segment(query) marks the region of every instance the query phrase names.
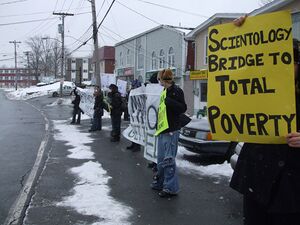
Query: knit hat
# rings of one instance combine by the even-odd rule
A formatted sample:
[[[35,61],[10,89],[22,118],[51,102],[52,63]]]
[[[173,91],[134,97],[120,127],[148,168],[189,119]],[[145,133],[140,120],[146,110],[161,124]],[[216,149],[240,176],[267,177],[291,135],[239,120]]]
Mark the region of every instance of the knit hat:
[[[117,91],[118,90],[118,86],[114,84],[110,84],[109,87],[110,90]]]

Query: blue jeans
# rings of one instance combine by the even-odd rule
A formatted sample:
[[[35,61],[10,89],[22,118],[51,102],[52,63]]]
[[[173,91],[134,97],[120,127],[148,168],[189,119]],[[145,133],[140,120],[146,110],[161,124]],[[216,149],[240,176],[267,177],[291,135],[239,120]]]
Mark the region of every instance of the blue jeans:
[[[102,116],[100,116],[95,113],[94,112],[93,118],[91,130],[101,130],[102,128]]]
[[[165,133],[158,135],[157,166],[158,171],[157,174],[157,179],[152,183],[152,187],[156,189],[160,189],[166,192],[173,194],[177,194],[179,191],[179,186],[178,177],[175,159],[177,154],[178,145],[179,131],[175,131],[173,132]]]

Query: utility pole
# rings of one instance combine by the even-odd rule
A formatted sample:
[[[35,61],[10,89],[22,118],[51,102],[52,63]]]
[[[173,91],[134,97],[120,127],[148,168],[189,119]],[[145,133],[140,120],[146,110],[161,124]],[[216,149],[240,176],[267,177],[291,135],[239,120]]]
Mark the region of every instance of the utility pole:
[[[62,24],[60,32],[61,34],[62,47],[61,58],[62,59],[61,66],[61,73],[60,90],[60,97],[62,97],[62,93],[63,79],[65,78],[64,75],[64,20],[66,16],[74,16],[74,14],[68,13],[61,13],[63,12],[57,13],[53,12],[53,15],[57,15],[61,16]]]
[[[29,76],[31,77],[31,72],[29,64],[29,57],[30,51],[24,51],[26,52],[22,52],[26,55],[27,59],[27,67]],[[28,79],[31,80],[31,78]]]
[[[98,35],[97,20],[96,13],[95,0],[90,0],[90,1],[92,8],[93,29],[94,50],[94,61],[95,59],[94,66],[94,80],[96,80],[96,84],[100,87],[101,87],[100,74],[99,58],[98,49]]]
[[[17,73],[18,75],[17,68],[17,55],[16,46],[18,43],[22,43],[19,41],[13,40],[15,41],[10,41],[8,42],[14,44],[14,48],[15,62],[15,87],[16,91],[18,87],[18,77]]]

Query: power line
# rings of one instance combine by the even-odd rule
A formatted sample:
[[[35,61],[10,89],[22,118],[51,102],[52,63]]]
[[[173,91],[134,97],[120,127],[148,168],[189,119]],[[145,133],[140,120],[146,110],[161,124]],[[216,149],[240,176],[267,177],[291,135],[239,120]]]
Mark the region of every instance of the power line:
[[[33,20],[23,21],[8,23],[4,23],[0,24],[0,26],[17,25],[15,24],[19,24],[30,23],[44,21],[56,19],[57,18],[44,18],[46,19],[41,19]]]
[[[160,25],[160,23],[146,16],[141,13],[140,13],[135,10],[128,7],[119,1],[116,2],[118,3],[124,7],[136,13],[137,14],[138,14],[143,17],[155,23]]]
[[[145,48],[142,48],[142,49],[145,53],[146,60],[147,59],[151,61],[152,59],[152,52],[147,51]],[[127,43],[122,44],[129,49],[132,49],[136,51],[138,47],[133,44]],[[103,28],[120,37],[124,40],[125,40],[125,38],[111,30],[103,25],[102,28],[103,30]],[[179,72],[183,73],[185,71],[180,68],[181,67],[175,66],[175,67]],[[170,62],[169,64],[168,60],[163,59],[162,61],[165,63],[169,66],[170,66]],[[161,60],[159,56],[155,56],[155,59],[160,60]],[[109,35],[105,35],[105,36],[109,36],[113,39],[116,40],[118,40],[113,37]]]
[[[135,0],[138,1],[142,2],[148,4],[149,4],[163,8],[164,8],[180,12],[185,13],[191,15],[202,17],[206,18],[210,18],[207,16],[203,15],[191,12],[190,12],[183,10],[175,8],[172,7],[159,4],[146,1],[142,0]]]
[[[4,5],[17,3],[27,1],[29,0],[18,0],[16,1],[9,2],[1,3],[0,4],[0,5]]]
[[[99,24],[97,28],[96,35],[98,32],[100,27],[104,21],[107,16],[113,5],[116,0],[113,0],[111,4],[110,5],[110,6],[106,12],[103,18]],[[89,38],[84,42],[72,51],[68,54],[70,55],[74,52],[76,51],[84,45],[94,37],[92,36]]]
[[[0,15],[0,18],[10,17],[25,16],[37,15],[42,14],[48,14],[54,12],[52,11],[43,11],[39,12],[27,13],[22,14],[18,14],[4,15]],[[86,13],[90,13],[88,12],[82,12],[80,13],[75,13],[75,15],[85,14]],[[89,8],[87,7],[83,7],[85,8],[80,8],[82,9]]]

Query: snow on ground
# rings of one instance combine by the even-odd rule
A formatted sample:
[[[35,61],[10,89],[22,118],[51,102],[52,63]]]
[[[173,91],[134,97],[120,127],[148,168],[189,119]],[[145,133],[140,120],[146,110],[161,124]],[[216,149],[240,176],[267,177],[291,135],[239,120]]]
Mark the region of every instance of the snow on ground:
[[[7,97],[12,100],[25,100],[37,97],[42,96],[48,95],[48,92],[51,91],[58,90],[60,87],[60,82],[56,82],[56,83],[38,87],[37,86],[33,86],[26,88],[19,88],[18,90],[14,90],[10,89],[6,90],[8,93],[7,92]],[[65,80],[64,85],[73,87],[74,85],[72,82],[66,81]]]
[[[49,107],[51,107],[59,105],[72,105],[72,99],[70,98],[53,98],[55,99],[53,103],[52,101],[52,103],[47,105]]]
[[[204,166],[198,165],[190,162],[184,159],[184,154],[189,155],[197,155],[197,154],[187,151],[184,147],[180,146],[179,145],[176,163],[180,171],[181,172],[185,174],[190,174],[202,176],[208,176],[218,178],[222,177],[226,177],[229,179],[231,178],[233,171],[230,165],[230,163],[225,162],[222,164],[215,164]]]
[[[100,163],[94,160],[94,154],[87,145],[93,141],[89,134],[81,133],[77,127],[69,125],[64,121],[54,121],[54,127],[57,131],[54,138],[57,140],[66,141],[69,148],[70,155],[67,157],[78,159],[89,159],[91,160],[78,167],[72,168],[68,171],[79,178],[71,192],[72,195],[64,197],[62,201],[56,204],[59,206],[74,208],[78,213],[95,216],[99,218],[98,222],[93,223],[93,225],[111,225],[120,224],[124,225],[129,224],[128,219],[133,214],[133,209],[120,202],[119,202],[109,195],[110,193],[110,188],[108,184],[109,179],[112,179],[102,167]]]

